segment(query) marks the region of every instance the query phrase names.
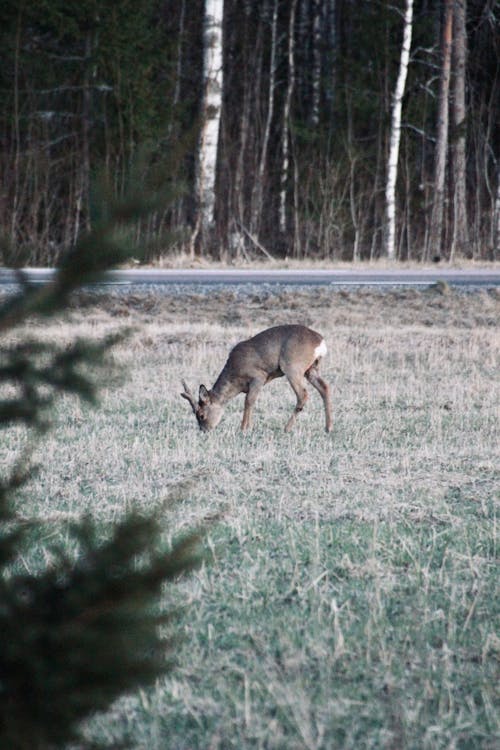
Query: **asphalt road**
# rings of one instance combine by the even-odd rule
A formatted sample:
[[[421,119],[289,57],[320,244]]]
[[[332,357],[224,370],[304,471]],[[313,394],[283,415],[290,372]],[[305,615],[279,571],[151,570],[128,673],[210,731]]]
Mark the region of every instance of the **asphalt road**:
[[[174,284],[178,285],[193,284],[203,285],[212,284],[263,284],[361,286],[379,287],[390,286],[429,286],[440,281],[455,286],[476,286],[489,287],[500,286],[500,269],[496,267],[492,269],[484,268],[474,270],[450,269],[437,265],[435,269],[355,270],[259,270],[215,269],[204,270],[158,269],[120,270],[107,272],[98,283],[112,285],[157,285]],[[54,273],[54,269],[23,269],[26,279],[32,283],[45,283],[51,279]],[[0,268],[0,286],[17,284],[17,277],[15,271]]]

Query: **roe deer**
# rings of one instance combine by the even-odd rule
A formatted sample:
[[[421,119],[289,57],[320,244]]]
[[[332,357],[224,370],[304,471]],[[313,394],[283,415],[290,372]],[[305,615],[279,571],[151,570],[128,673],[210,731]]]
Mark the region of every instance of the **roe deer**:
[[[323,337],[318,333],[302,325],[280,325],[263,331],[251,338],[239,343],[232,349],[224,366],[211,390],[200,384],[198,402],[183,380],[184,392],[180,395],[189,401],[201,431],[212,430],[220,421],[226,403],[241,392],[246,394],[241,430],[250,428],[252,408],[262,387],[275,378],[286,376],[297,398],[296,406],[284,430],[291,431],[297,415],[303,408],[308,397],[306,386],[306,378],[320,394],[323,400],[326,418],[326,431],[330,433],[332,426],[330,392],[329,385],[319,376],[319,363],[327,350]]]

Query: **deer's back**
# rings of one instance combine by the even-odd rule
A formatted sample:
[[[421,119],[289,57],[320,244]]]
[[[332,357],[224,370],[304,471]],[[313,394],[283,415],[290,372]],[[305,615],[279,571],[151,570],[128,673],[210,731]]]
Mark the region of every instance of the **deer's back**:
[[[270,373],[282,374],[284,368],[296,365],[305,369],[311,365],[315,357],[314,351],[323,343],[323,337],[318,333],[302,325],[281,325],[267,329],[236,345],[231,352],[226,366],[238,372],[245,372],[251,374],[254,369]]]

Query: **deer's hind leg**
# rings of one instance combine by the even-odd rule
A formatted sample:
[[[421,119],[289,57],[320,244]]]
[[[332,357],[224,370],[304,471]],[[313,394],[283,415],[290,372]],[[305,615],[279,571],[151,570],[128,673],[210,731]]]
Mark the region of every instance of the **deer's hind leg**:
[[[326,432],[330,432],[332,429],[332,412],[330,392],[330,387],[320,376],[317,367],[313,366],[304,374],[314,388],[320,393],[323,401],[325,412],[325,426]]]
[[[303,372],[289,371],[284,373],[296,395],[297,401],[295,409],[285,427],[285,431],[288,432],[292,430],[297,416],[303,409],[308,397],[305,378]]]

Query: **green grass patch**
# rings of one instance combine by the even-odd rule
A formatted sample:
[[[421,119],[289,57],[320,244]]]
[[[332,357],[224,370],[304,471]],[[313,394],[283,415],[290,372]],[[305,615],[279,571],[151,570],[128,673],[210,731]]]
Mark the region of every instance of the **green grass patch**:
[[[138,747],[204,748],[218,742],[220,747],[318,748],[322,747],[493,748],[499,723],[495,708],[500,643],[493,628],[499,614],[494,532],[486,520],[464,523],[458,534],[455,523],[418,525],[352,521],[257,524],[237,536],[225,527],[213,535],[214,563],[196,576],[196,604],[186,613],[184,639],[176,675],[134,703],[131,735]],[[130,704],[122,706],[130,718]]]

